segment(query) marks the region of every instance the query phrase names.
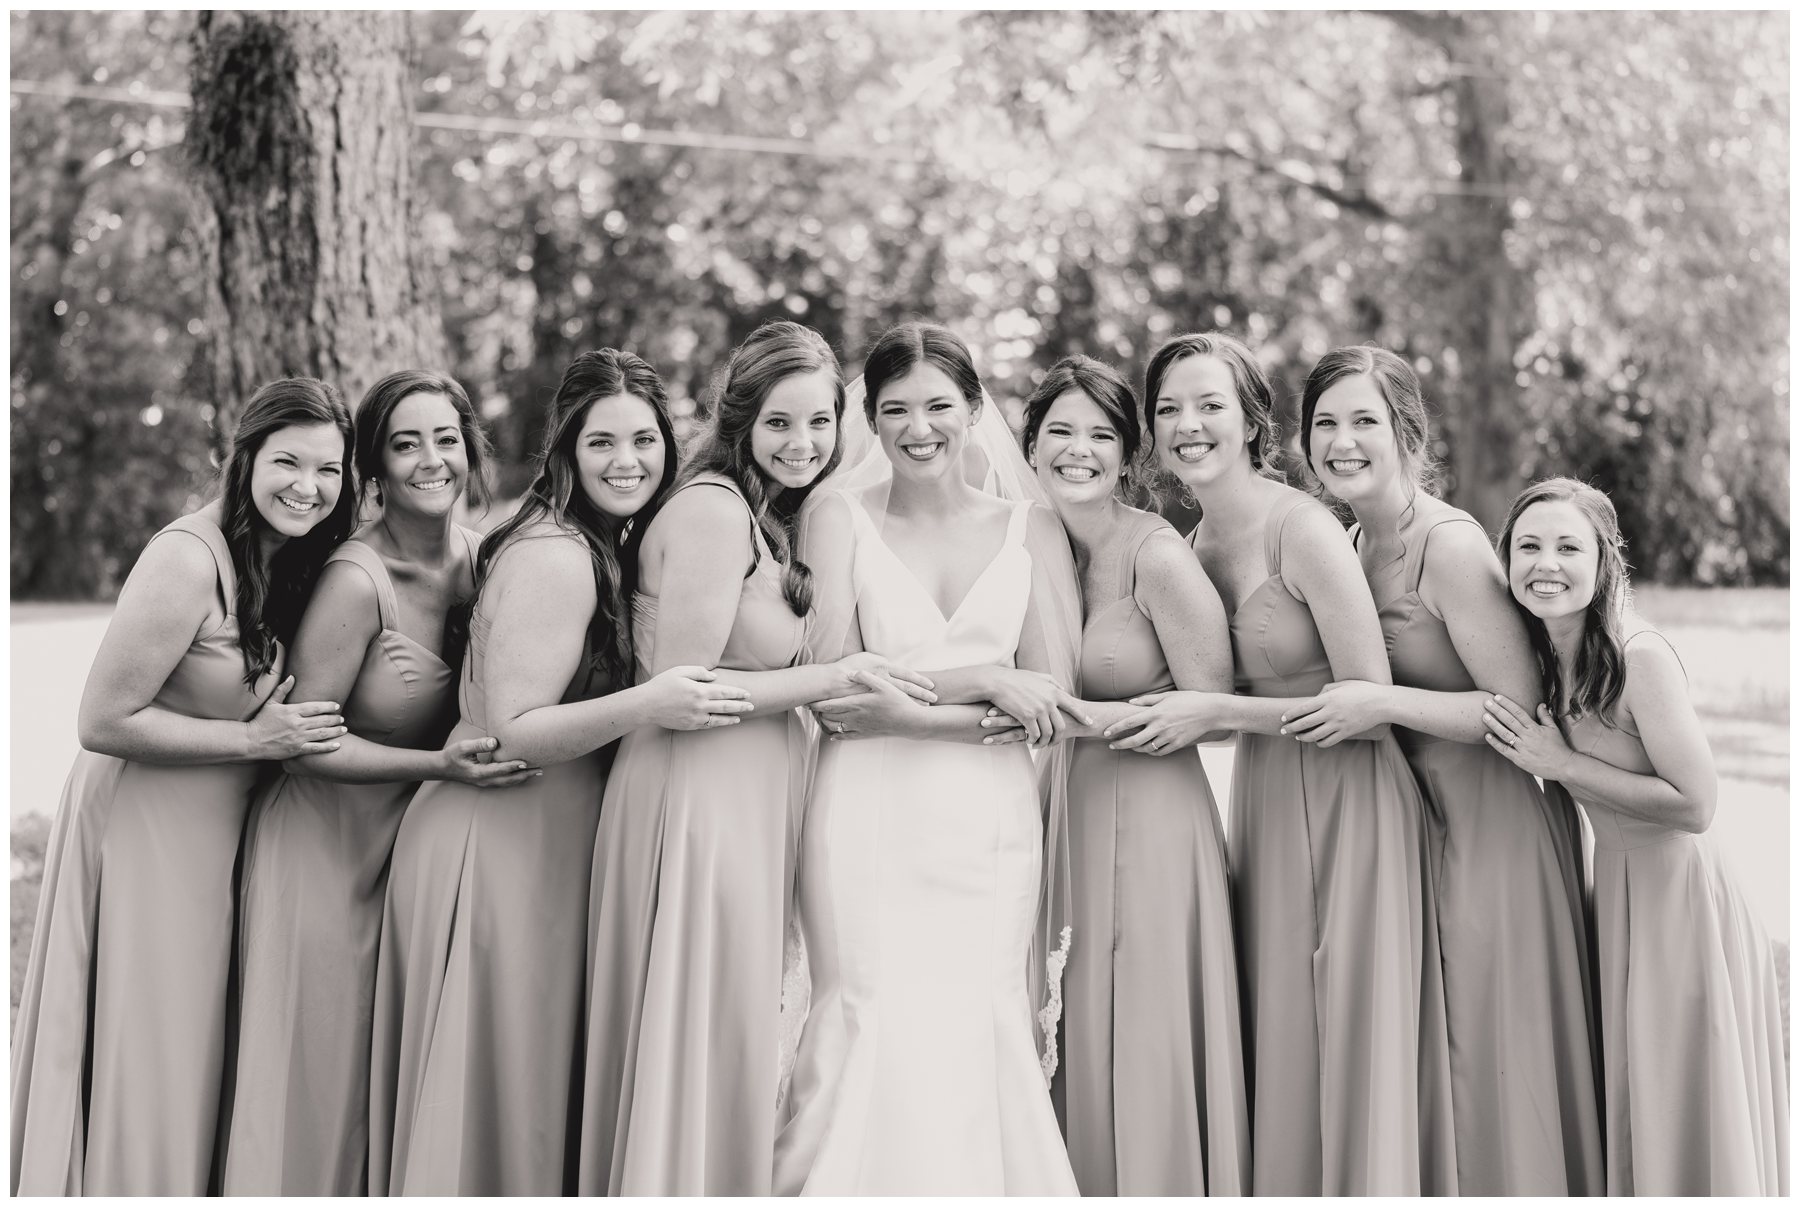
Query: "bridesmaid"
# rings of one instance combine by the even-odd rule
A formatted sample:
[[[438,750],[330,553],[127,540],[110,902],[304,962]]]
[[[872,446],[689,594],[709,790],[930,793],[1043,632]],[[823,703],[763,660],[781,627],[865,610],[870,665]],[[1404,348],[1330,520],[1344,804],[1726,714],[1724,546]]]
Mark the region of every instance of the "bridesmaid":
[[[628,520],[665,493],[674,446],[663,384],[649,365],[631,354],[605,349],[580,355],[566,370],[547,417],[540,466],[517,512],[484,538],[476,564],[476,598],[459,685],[460,718],[451,743],[498,739],[493,761],[544,769],[525,786],[498,793],[464,782],[427,781],[406,811],[394,843],[375,984],[370,1101],[370,1189],[375,1194],[565,1194],[574,1190],[588,878],[607,760],[601,748],[640,723],[681,729],[735,723],[743,691],[710,682],[709,671],[681,666],[639,687],[620,690],[631,654],[621,570],[636,540]]]
[[[1335,679],[1390,682],[1379,620],[1354,552],[1333,515],[1316,501],[1266,475],[1278,447],[1270,383],[1247,346],[1225,334],[1176,336],[1156,351],[1147,370],[1145,409],[1159,463],[1190,491],[1205,512],[1190,541],[1229,615],[1238,695],[1181,691],[1136,698],[1148,706],[1108,728],[1107,736],[1143,726],[1115,746],[1167,754],[1220,729],[1238,732],[1230,808],[1231,850],[1253,1113],[1254,1189],[1257,1194],[1413,1194],[1453,1192],[1455,1173],[1437,936],[1428,894],[1421,799],[1403,754],[1384,725],[1326,750],[1285,736],[1282,717]]]
[[[357,411],[355,462],[366,495],[379,500],[382,514],[328,558],[298,631],[290,664],[300,696],[342,699],[349,731],[335,751],[292,759],[252,805],[246,833],[239,937],[242,1007],[223,1181],[224,1194],[362,1195],[367,1181],[370,1017],[388,860],[403,811],[421,779],[495,786],[523,783],[529,774],[523,763],[482,761],[498,742],[483,736],[438,749],[455,720],[454,673],[473,582],[477,534],[452,522],[452,512],[465,491],[481,497],[485,443],[463,387],[444,375],[414,370],[392,374],[373,385]]]
[[[343,483],[352,420],[336,389],[312,378],[291,378],[266,384],[245,405],[234,434],[219,498],[154,535],[130,574],[89,674],[79,714],[81,744],[54,822],[12,1049],[12,1192],[27,1195],[201,1195],[213,1174],[227,1043],[227,983],[234,920],[233,875],[245,815],[261,761],[334,751],[345,730],[335,702],[287,703],[295,680],[283,677],[285,652],[313,579],[352,526],[356,494]]]
[[[1531,710],[1500,695],[1487,705],[1488,743],[1525,771],[1564,786],[1585,806],[1595,834],[1594,888],[1605,1079],[1607,1193],[1614,1195],[1785,1195],[1789,1192],[1787,1070],[1776,969],[1767,936],[1706,832],[1716,809],[1717,778],[1710,750],[1688,695],[1683,667],[1669,642],[1627,610],[1626,567],[1616,513],[1607,495],[1575,480],[1559,478],[1536,483],[1514,499],[1500,543],[1513,600],[1526,613],[1548,704]]]
[[[783,320],[760,326],[731,356],[714,416],[682,474],[644,533],[632,611],[639,679],[681,664],[717,667],[718,681],[747,689],[754,714],[727,732],[685,734],[645,728],[626,737],[607,787],[594,854],[589,932],[589,1004],[580,1194],[736,1195],[772,1193],[782,975],[809,748],[796,706],[862,691],[855,672],[888,670],[884,659],[864,653],[823,665],[799,665],[813,594],[812,571],[795,556],[793,523],[807,494],[842,458],[838,435],[846,397],[837,358],[817,331]],[[921,679],[893,669],[895,681],[929,701]]]
[[[1605,1193],[1578,816],[1562,793],[1547,798],[1535,780],[1487,748],[1483,705],[1492,690],[1535,710],[1540,698],[1530,641],[1486,534],[1474,519],[1420,489],[1429,468],[1429,427],[1419,383],[1405,360],[1380,347],[1346,347],[1322,357],[1305,383],[1301,419],[1307,465],[1326,491],[1349,505],[1357,517],[1356,545],[1380,614],[1395,686],[1341,680],[1284,718],[1289,733],[1325,748],[1375,724],[1393,724],[1424,796],[1448,1021],[1459,1191],[1463,1195],[1584,1195]]]
[[[1194,752],[1168,760],[1112,749],[1091,726],[1075,741],[1068,775],[1074,932],[1089,939],[1073,944],[1064,974],[1062,1063],[1051,1090],[1083,1195],[1242,1195],[1249,1189],[1250,1141],[1224,833],[1203,767]],[[1127,506],[1119,496],[1140,448],[1142,428],[1132,388],[1110,367],[1086,357],[1071,357],[1056,364],[1025,406],[1024,449],[1070,538],[1081,580],[1085,624],[1079,682],[1098,727],[1132,713],[1128,697],[1180,688],[1216,693],[1230,691],[1232,668],[1225,616],[1216,591],[1175,530],[1158,515]]]

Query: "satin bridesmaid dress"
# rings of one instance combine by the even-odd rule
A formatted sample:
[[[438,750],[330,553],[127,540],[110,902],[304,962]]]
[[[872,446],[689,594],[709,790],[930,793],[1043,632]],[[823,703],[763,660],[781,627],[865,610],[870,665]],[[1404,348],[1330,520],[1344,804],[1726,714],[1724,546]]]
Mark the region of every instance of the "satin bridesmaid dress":
[[[228,1038],[228,979],[235,912],[233,876],[246,813],[262,764],[153,765],[82,751],[67,778],[49,842],[35,931],[12,1041],[12,1191],[24,1195],[201,1195],[212,1179]],[[236,612],[236,575],[223,532],[211,518],[193,513],[173,521],[151,540],[201,540],[214,558],[218,587],[214,610],[153,701],[155,706],[196,718],[248,721],[283,677],[284,650],[252,687],[247,687]]]
[[[1075,1194],[1077,1190],[1039,1061],[1027,970],[1044,872],[1044,826],[1032,757],[1022,744],[997,746],[881,736],[823,746],[803,834],[799,909],[813,977],[812,1007],[803,1030],[775,1161],[778,1194]],[[852,499],[857,622],[866,648],[921,672],[981,664],[1013,665],[1030,599],[1033,558],[1024,541],[1032,503],[1016,505],[1002,547],[949,617],[884,541],[867,509]]]
[[[1233,773],[1230,841],[1253,1116],[1253,1189],[1258,1195],[1409,1195],[1455,1192],[1455,1168],[1438,940],[1430,901],[1421,799],[1404,756],[1392,735],[1322,748],[1281,735],[1239,734]],[[1264,529],[1268,578],[1241,600],[1230,622],[1238,693],[1266,697],[1309,697],[1333,679],[1329,660],[1309,608],[1289,591],[1281,575],[1280,535],[1295,509],[1321,505],[1298,492],[1272,509]]]
[[[1787,1070],[1776,967],[1768,938],[1711,838],[1628,816],[1590,798],[1577,797],[1592,823],[1595,840],[1593,875],[1605,1081],[1607,1192],[1613,1195],[1786,1195],[1789,1191]],[[1587,715],[1563,721],[1572,747],[1606,763],[1640,774],[1657,774],[1637,732]],[[1665,639],[1649,629],[1628,636],[1627,642]]]
[[[679,732],[647,727],[626,735],[609,781],[594,850],[588,954],[589,997],[580,1186],[582,1194],[665,1195],[762,1195],[770,1193],[779,1075],[783,962],[809,750],[798,713],[748,714],[735,726]],[[781,568],[752,524],[757,560],[741,586],[736,616],[718,665],[747,672],[790,667],[801,657],[806,625],[782,597]],[[634,634],[640,681],[654,668],[658,599],[641,591],[633,599]],[[738,490],[726,477],[704,474],[682,488]]]
[[[1596,1195],[1606,1193],[1597,1082],[1599,1049],[1590,972],[1579,818],[1563,793],[1545,794],[1535,779],[1488,746],[1457,742],[1398,727],[1394,729],[1423,793],[1445,993],[1459,1194],[1468,1195]],[[1418,590],[1431,533],[1446,523],[1480,524],[1467,514],[1441,504],[1419,523],[1405,553],[1401,595],[1380,609],[1394,683],[1429,691],[1459,693],[1479,690],[1457,653],[1446,624],[1423,605]]]
[[[1069,816],[1075,936],[1064,975],[1061,1065],[1051,1088],[1078,1185],[1084,1195],[1243,1195],[1250,1191],[1250,1136],[1225,835],[1204,769],[1193,749],[1162,757],[1112,750],[1105,738],[1076,739],[1069,769]],[[1123,700],[1176,687],[1153,623],[1135,597],[1135,558],[1148,539],[1181,541],[1163,518],[1148,515],[1124,532],[1117,597],[1090,607],[1082,643],[1081,696],[1091,700]]]
[[[405,812],[394,844],[377,962],[370,1097],[370,1190],[372,1194],[561,1195],[574,1192],[589,874],[608,757],[605,748],[556,765],[524,786],[489,790],[447,780],[426,782]],[[446,741],[482,738],[490,733],[484,686],[490,620],[477,600],[459,687],[460,720]],[[515,571],[506,555],[521,540],[560,540],[586,544],[548,523],[523,531],[498,553],[489,574],[493,586]],[[612,689],[591,666],[585,642],[580,663],[560,700],[565,703],[596,697]]]
[[[401,819],[418,783],[353,784],[282,773],[253,802],[246,831],[238,930],[242,1008],[225,1154],[224,1194],[363,1195],[367,1190],[370,1047],[377,956],[389,860]],[[353,538],[327,560],[355,564],[375,587],[380,628],[344,704],[345,725],[357,737],[391,747],[437,749],[456,720],[455,675],[439,654],[398,631],[398,602],[387,568],[377,550]],[[479,537],[457,528],[472,559]]]

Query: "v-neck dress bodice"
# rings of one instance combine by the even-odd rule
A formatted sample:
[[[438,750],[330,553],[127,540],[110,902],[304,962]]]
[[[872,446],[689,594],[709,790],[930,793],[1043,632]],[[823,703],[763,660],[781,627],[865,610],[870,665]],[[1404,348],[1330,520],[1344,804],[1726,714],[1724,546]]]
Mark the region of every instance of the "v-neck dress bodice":
[[[1691,833],[1616,811],[1591,796],[1577,795],[1594,829],[1594,907],[1604,1068],[1607,1192],[1616,1195],[1785,1195],[1789,1192],[1787,1067],[1776,965],[1766,930],[1739,888],[1735,873],[1709,835]],[[1637,775],[1658,774],[1638,732],[1588,713],[1562,722],[1573,749]],[[1628,636],[1626,643],[1665,640],[1651,629]]]
[[[809,756],[808,738],[796,709],[754,711],[732,725],[689,732],[640,727],[625,736],[607,785],[593,857],[587,961],[589,976],[579,1193],[601,1195],[762,1195],[771,1191],[778,1094],[783,962]],[[801,660],[807,624],[783,595],[783,571],[751,514],[752,566],[740,581],[732,625],[716,666],[744,672],[778,671]],[[639,681],[652,677],[660,634],[658,600],[640,591],[632,601]],[[740,489],[727,477],[706,473],[679,489],[727,491],[749,511]]]
[[[996,746],[881,737],[826,744],[820,755],[802,839],[800,914],[813,980],[812,1003],[801,1038],[776,1156],[774,1189],[780,1194],[1073,1194],[1076,1187],[1039,1064],[1027,972],[1042,875],[1043,827],[1031,756],[1023,745]],[[1002,547],[948,617],[884,541],[872,517],[853,500],[855,612],[865,648],[922,673],[976,664],[1013,666],[1031,597],[1032,556],[1025,544],[1030,503],[1015,505]]]
[[[1202,762],[1194,749],[1163,757],[1112,749],[1103,737],[1076,739],[1068,770],[1073,942],[1064,974],[1061,1059],[1052,1090],[1077,1180],[1084,1195],[1240,1195],[1249,1191],[1250,1145],[1237,974],[1224,832]],[[1165,541],[1181,553],[1180,538],[1161,516],[1139,515],[1116,534],[1120,563],[1115,599],[1093,602],[1081,642],[1080,697],[1090,700],[1120,700],[1177,686],[1154,623],[1138,596],[1138,555],[1149,541]],[[1221,630],[1202,638],[1223,643],[1229,636]]]
[[[1252,1108],[1254,1194],[1447,1194],[1456,1188],[1436,918],[1430,910],[1421,800],[1410,770],[1392,735],[1323,748],[1277,734],[1240,733],[1233,768],[1230,845]],[[1262,534],[1268,578],[1241,601],[1230,621],[1238,693],[1273,698],[1312,696],[1332,680],[1331,664],[1310,607],[1292,594],[1282,576],[1282,532],[1296,511],[1321,505],[1296,491],[1269,511]]]
[[[1469,744],[1399,727],[1396,731],[1425,800],[1426,833],[1441,951],[1448,1024],[1459,1193],[1467,1195],[1580,1195],[1605,1193],[1597,1083],[1598,1037],[1590,982],[1579,818],[1563,793],[1544,793],[1535,779],[1484,743]],[[1478,686],[1457,652],[1448,625],[1422,603],[1420,587],[1431,534],[1446,524],[1478,525],[1470,515],[1440,504],[1433,505],[1408,535],[1398,596],[1379,609],[1393,679],[1397,685],[1448,694],[1476,691]]]
[[[258,795],[250,811],[244,846],[239,936],[242,1002],[234,1095],[225,1157],[224,1194],[362,1195],[367,1190],[369,1061],[377,952],[390,855],[404,811],[419,786],[417,782],[353,784],[282,772]],[[399,630],[398,600],[386,564],[374,547],[354,538],[338,548],[326,563],[354,565],[374,589],[378,628],[342,707],[346,726],[357,738],[391,747],[436,750],[456,721],[455,676],[445,659]],[[479,537],[466,528],[452,532],[473,567]]]
[[[1029,601],[1030,556],[1024,545],[1024,527],[1029,509],[1021,503],[1012,512],[1002,546],[948,616],[911,570],[885,542],[865,507],[852,503],[851,510],[857,530],[853,573],[858,584],[858,620],[865,648],[885,655],[900,665],[923,672],[982,664],[1013,666],[1019,635]]]
[[[235,914],[233,876],[247,808],[263,763],[176,765],[145,763],[84,750],[77,754],[52,825],[37,913],[12,1040],[12,1190],[25,1195],[200,1195],[213,1177],[228,1043],[227,979]],[[285,651],[277,645],[273,666],[247,685],[236,606],[236,572],[224,534],[211,516],[197,512],[172,521],[151,540],[201,541],[210,555],[216,590],[212,610],[154,697],[153,706],[189,717],[242,723],[257,713],[284,673]]]

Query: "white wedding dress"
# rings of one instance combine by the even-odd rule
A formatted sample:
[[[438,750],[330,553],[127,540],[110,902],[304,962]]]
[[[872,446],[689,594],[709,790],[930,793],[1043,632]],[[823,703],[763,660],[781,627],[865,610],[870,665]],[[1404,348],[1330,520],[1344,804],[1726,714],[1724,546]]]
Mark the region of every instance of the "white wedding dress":
[[[790,1116],[777,1141],[775,1189],[778,1194],[1075,1194],[1077,1190],[1040,1066],[1026,976],[1042,877],[1043,826],[1030,753],[1025,745],[985,746],[895,737],[823,744],[801,842],[800,915],[812,977],[812,998],[787,1100]],[[1030,502],[1016,503],[1002,548],[949,617],[885,543],[865,506],[853,500],[855,612],[865,648],[922,673],[977,664],[1012,665],[1031,598],[1032,556],[1024,543]]]

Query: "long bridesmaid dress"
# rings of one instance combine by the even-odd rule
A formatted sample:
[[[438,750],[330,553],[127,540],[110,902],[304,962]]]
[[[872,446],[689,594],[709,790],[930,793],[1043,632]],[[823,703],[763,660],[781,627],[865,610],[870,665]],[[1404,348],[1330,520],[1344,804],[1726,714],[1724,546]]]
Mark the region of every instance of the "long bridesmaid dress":
[[[588,951],[589,1003],[579,1193],[641,1195],[765,1195],[771,1192],[779,1071],[783,963],[807,764],[806,740],[797,710],[748,715],[736,726],[683,732],[646,727],[627,734],[608,782],[594,854]],[[781,569],[753,524],[757,563],[742,583],[736,616],[718,665],[747,672],[792,666],[801,656],[806,626],[782,597]],[[633,597],[634,646],[642,680],[654,666],[658,598],[640,592]],[[682,488],[737,488],[727,478],[705,474]]]
[[[401,819],[418,783],[344,783],[283,773],[256,797],[246,829],[239,931],[242,1007],[224,1167],[223,1194],[363,1195],[367,1190],[370,1045],[377,956],[389,860]],[[387,746],[436,749],[455,720],[455,674],[439,655],[397,629],[398,603],[386,565],[373,547],[352,538],[332,554],[329,562],[349,562],[367,574],[375,588],[380,626],[344,704],[345,725],[358,737]],[[476,535],[458,528],[472,558]]]
[[[1595,833],[1594,890],[1604,1062],[1608,1193],[1612,1195],[1786,1195],[1789,1191],[1787,1070],[1776,967],[1766,933],[1710,838],[1627,816],[1591,799],[1579,798]],[[1629,772],[1657,774],[1637,733],[1589,715],[1563,721],[1573,748]]]
[[[1392,735],[1322,748],[1285,736],[1243,733],[1237,738],[1230,816],[1230,839],[1253,1114],[1253,1188],[1260,1195],[1451,1193],[1455,1188],[1454,1142],[1448,1098],[1448,1060],[1436,928],[1429,904],[1422,801],[1404,756]],[[1230,623],[1238,693],[1266,697],[1311,697],[1333,678],[1330,663],[1309,608],[1286,588],[1280,566],[1280,530],[1297,507],[1320,504],[1299,494],[1272,509],[1264,531],[1268,578],[1240,601]]]
[[[1597,1082],[1598,1050],[1586,927],[1580,820],[1564,794],[1545,795],[1535,779],[1488,746],[1458,742],[1403,728],[1395,728],[1423,796],[1446,1000],[1459,1193],[1466,1195],[1594,1195],[1606,1193]],[[1431,533],[1445,523],[1480,524],[1464,512],[1446,507],[1426,521],[1407,548],[1402,570],[1404,593],[1380,609],[1394,683],[1429,691],[1459,693],[1479,690],[1456,651],[1446,624],[1423,606],[1418,590]]]
[[[12,1041],[12,1192],[27,1195],[199,1195],[207,1192],[214,1159],[228,1032],[227,986],[235,909],[233,876],[244,819],[261,764],[153,765],[82,751],[67,778],[48,848],[36,926]],[[284,652],[278,647],[272,669],[246,688],[235,606],[235,571],[223,533],[213,520],[193,513],[173,521],[151,539],[200,539],[213,555],[219,588],[215,609],[156,696],[155,706],[197,718],[246,721],[256,713],[283,675]]]
[[[606,749],[543,768],[543,775],[522,786],[495,791],[443,780],[424,783],[406,811],[394,843],[377,964],[370,1097],[370,1190],[374,1194],[563,1195],[574,1188],[588,883],[607,760]],[[460,720],[446,741],[487,737],[486,650],[490,622],[476,601],[459,689]],[[611,689],[591,667],[586,645],[561,703],[593,698]],[[580,540],[546,523],[521,533],[498,554],[489,575],[493,585],[515,571],[505,554],[523,539]]]
[[[1069,816],[1075,935],[1064,974],[1061,1064],[1051,1089],[1077,1181],[1084,1195],[1242,1195],[1250,1191],[1250,1146],[1237,973],[1224,832],[1204,769],[1194,750],[1162,758],[1111,749],[1104,738],[1076,740],[1069,770]],[[1176,687],[1153,623],[1134,597],[1137,553],[1151,537],[1181,540],[1167,521],[1152,515],[1124,534],[1118,595],[1091,609],[1082,642],[1081,693],[1087,699],[1120,700]]]

